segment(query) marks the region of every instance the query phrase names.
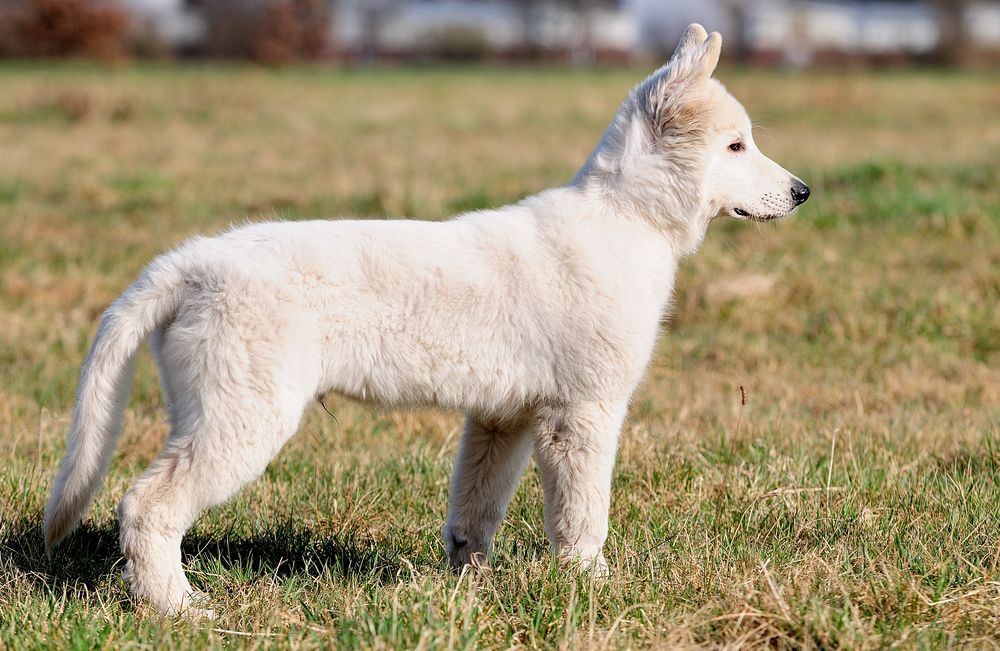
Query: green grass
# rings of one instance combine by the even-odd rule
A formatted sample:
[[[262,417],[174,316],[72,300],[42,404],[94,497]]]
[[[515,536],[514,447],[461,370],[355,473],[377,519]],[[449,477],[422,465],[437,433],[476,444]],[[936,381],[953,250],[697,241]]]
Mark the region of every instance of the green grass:
[[[614,483],[608,556],[614,576],[603,583],[569,575],[549,558],[537,471],[529,468],[498,536],[494,570],[478,577],[448,573],[439,536],[461,418],[457,414],[379,412],[333,398],[314,410],[266,474],[229,504],[204,514],[184,540],[185,561],[194,582],[211,595],[220,619],[208,624],[166,620],[130,600],[120,576],[115,505],[158,448],[166,430],[153,364],[142,356],[123,440],[101,495],[80,530],[49,560],[41,548],[40,518],[52,474],[63,451],[76,374],[100,313],[152,256],[197,232],[212,232],[248,218],[360,215],[434,218],[513,200],[570,178],[641,71],[455,69],[348,71],[298,69],[48,66],[0,67],[0,575],[0,647],[217,647],[510,648],[751,646],[832,648],[993,646],[1000,633],[1000,225],[1000,79],[994,74],[792,75],[722,70],[721,76],[754,116],[762,149],[811,183],[815,197],[792,219],[768,228],[721,220],[711,227],[704,249],[682,266],[670,322],[625,426]]]

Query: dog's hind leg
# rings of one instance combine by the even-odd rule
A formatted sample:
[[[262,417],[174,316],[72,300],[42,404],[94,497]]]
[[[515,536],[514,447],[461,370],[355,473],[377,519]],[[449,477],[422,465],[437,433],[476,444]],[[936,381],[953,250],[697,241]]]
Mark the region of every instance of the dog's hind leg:
[[[157,329],[152,332],[147,340],[154,358],[158,371],[164,403],[168,416],[172,423],[175,416],[173,412],[174,399],[173,397],[177,390],[171,386],[172,377],[163,354],[163,344],[167,328],[166,326]]]
[[[233,417],[222,419],[201,414],[194,423],[190,418],[175,423],[164,448],[122,500],[119,509],[121,547],[126,560],[124,575],[132,592],[140,599],[149,601],[163,614],[183,613],[196,616],[210,614],[196,608],[197,596],[183,572],[180,545],[182,537],[202,510],[225,502],[247,484],[260,476],[281,446],[295,431],[302,408],[293,414],[265,413],[258,404],[251,418],[246,410],[253,409],[245,400],[231,406]],[[267,402],[266,398],[257,396],[258,403]]]
[[[183,571],[180,546],[182,537],[202,510],[226,501],[259,475],[297,428],[303,410],[314,392],[308,384],[309,372],[280,361],[287,358],[257,341],[252,355],[241,343],[216,351],[191,345],[191,338],[180,343],[175,328],[167,331],[160,354],[164,383],[171,389],[171,431],[160,453],[125,496],[119,506],[120,540],[126,563],[124,574],[132,593],[165,614],[209,615],[196,607],[198,600]]]
[[[561,557],[578,560],[584,569],[591,569],[600,575],[607,574],[607,565],[602,552],[608,529],[611,481],[621,424],[624,418],[627,402],[609,405],[595,404],[549,406],[541,410],[534,443],[536,460],[539,466],[544,494],[546,528],[556,553]]]
[[[123,574],[131,592],[137,599],[151,603],[159,612],[170,615],[182,612],[192,615],[207,614],[192,607],[192,598],[196,595],[182,569],[180,540],[200,510],[200,495],[193,494],[190,469],[193,446],[185,449],[181,440],[194,438],[180,435],[175,429],[158,458],[154,460],[119,504],[120,541],[126,564]]]
[[[470,416],[467,420],[454,470],[449,498],[449,515],[443,534],[450,565],[457,570],[470,563],[485,563],[488,559],[496,532],[506,512],[507,507],[530,456],[531,448],[530,429],[526,420],[511,423],[483,422]]]

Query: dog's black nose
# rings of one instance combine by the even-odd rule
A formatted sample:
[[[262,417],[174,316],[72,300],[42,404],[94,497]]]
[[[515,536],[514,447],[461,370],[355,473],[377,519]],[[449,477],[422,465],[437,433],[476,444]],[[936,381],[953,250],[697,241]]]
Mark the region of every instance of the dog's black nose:
[[[810,188],[800,180],[797,179],[792,182],[791,195],[797,206],[803,203],[810,197]]]

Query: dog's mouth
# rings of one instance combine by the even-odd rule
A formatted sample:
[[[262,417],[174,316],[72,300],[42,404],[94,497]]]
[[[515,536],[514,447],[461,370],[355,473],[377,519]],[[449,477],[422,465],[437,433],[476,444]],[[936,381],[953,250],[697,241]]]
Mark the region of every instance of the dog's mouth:
[[[749,222],[768,222],[788,216],[786,215],[757,215],[744,208],[739,208],[734,206],[732,210],[734,215]]]
[[[732,210],[734,214],[748,221],[761,222],[767,222],[778,219],[786,215],[771,214],[769,215],[762,215],[754,214],[740,207],[733,207]]]

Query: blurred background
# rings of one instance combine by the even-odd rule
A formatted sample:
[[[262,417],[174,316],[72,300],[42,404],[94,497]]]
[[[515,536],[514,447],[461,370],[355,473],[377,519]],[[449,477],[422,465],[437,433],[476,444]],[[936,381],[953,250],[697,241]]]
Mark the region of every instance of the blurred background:
[[[508,62],[553,61],[584,65],[600,62],[624,63],[669,53],[686,24],[699,21],[725,35],[727,57],[752,64],[803,67],[816,64],[911,64],[988,65],[1000,62],[1000,2],[993,0],[336,0],[5,0],[0,11],[0,56],[78,56],[104,58],[244,58],[273,63],[304,59],[350,62],[487,60]]]

